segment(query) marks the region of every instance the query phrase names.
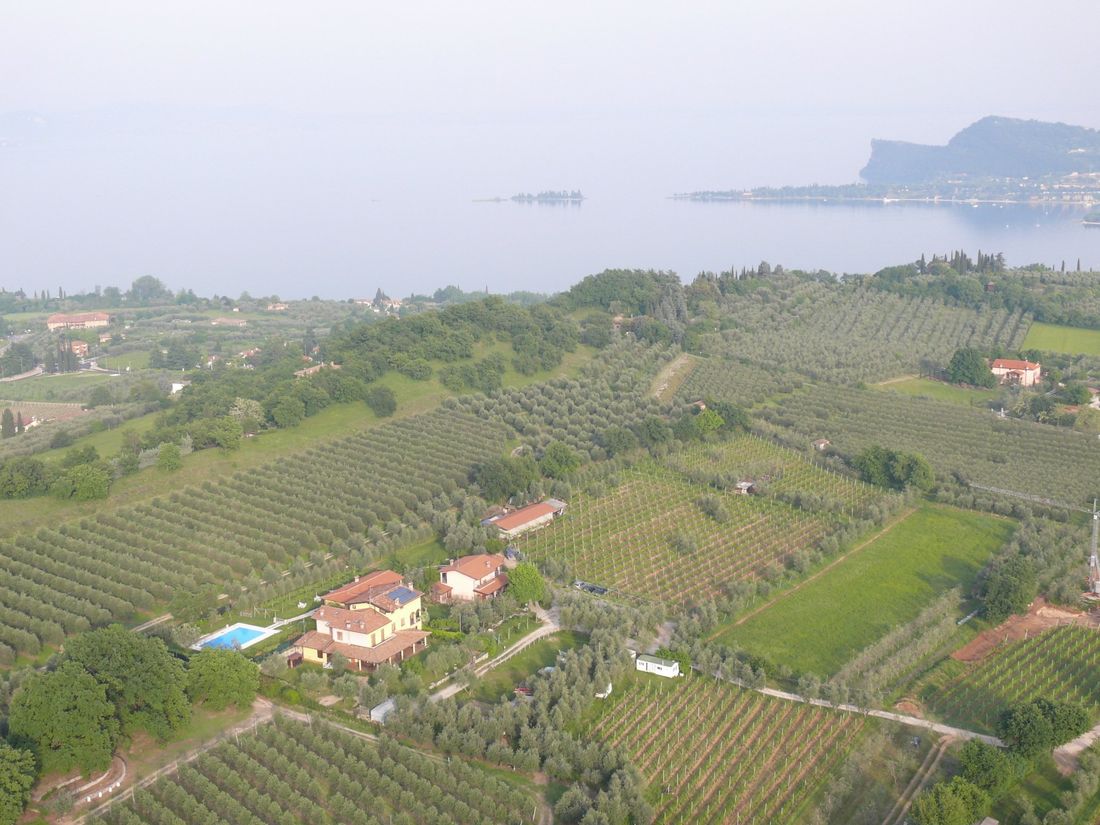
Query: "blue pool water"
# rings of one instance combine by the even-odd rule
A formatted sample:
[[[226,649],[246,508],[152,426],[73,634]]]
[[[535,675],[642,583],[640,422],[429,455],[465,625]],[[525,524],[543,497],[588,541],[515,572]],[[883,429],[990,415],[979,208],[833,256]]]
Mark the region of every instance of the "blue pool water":
[[[239,625],[230,628],[219,635],[202,642],[202,648],[233,649],[237,647],[243,648],[250,642],[255,640],[265,633],[264,629],[246,625]]]

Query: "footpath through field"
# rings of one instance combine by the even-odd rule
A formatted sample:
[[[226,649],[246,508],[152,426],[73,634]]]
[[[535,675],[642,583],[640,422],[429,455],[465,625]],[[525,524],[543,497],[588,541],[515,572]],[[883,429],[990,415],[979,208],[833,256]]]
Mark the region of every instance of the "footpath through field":
[[[926,729],[932,732],[965,740],[975,739],[997,747],[1004,747],[1004,742],[996,737],[916,717],[883,710],[864,708],[845,703],[833,704],[825,700],[808,698],[792,693],[769,688],[757,688],[758,692],[776,698],[857,714],[894,721],[908,726]]]
[[[818,571],[792,587],[783,591],[737,619],[732,626],[739,626],[783,599],[797,592],[805,586],[831,570],[892,530],[915,512],[917,508],[909,508],[898,515],[881,529],[847,552],[839,556]],[[728,630],[728,626],[722,626],[709,637],[712,640]]]

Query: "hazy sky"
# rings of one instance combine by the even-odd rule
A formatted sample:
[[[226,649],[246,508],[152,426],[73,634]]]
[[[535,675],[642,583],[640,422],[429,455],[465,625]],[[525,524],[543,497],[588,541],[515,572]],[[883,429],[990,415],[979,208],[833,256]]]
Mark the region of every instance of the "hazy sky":
[[[287,271],[285,252],[268,259],[261,247],[265,232],[285,232],[291,218],[263,223],[274,197],[293,213],[295,232],[342,224],[370,203],[432,193],[463,200],[541,188],[580,187],[589,195],[652,197],[698,188],[855,180],[874,136],[940,142],[985,113],[1100,125],[1100,96],[1094,92],[1100,57],[1091,36],[1100,29],[1100,3],[1090,0],[1035,3],[977,0],[673,3],[549,3],[197,2],[0,0],[0,286],[41,279],[75,288],[155,271],[178,287],[192,270],[201,284],[222,252],[244,259],[225,223],[227,212],[257,214],[244,230],[253,264],[238,275],[249,283]],[[359,248],[333,251],[353,270]]]

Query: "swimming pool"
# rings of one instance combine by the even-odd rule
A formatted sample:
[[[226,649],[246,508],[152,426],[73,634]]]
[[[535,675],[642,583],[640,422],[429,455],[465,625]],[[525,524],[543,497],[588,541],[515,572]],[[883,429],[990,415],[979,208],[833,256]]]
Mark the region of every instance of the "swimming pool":
[[[278,632],[275,628],[263,628],[243,623],[237,623],[200,639],[192,648],[197,649],[244,649]]]

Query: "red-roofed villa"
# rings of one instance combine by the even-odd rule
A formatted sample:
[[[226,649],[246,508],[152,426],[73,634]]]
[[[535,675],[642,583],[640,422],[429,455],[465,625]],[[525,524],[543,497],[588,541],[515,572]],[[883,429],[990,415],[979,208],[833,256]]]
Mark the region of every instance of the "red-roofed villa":
[[[1041,364],[1023,360],[997,358],[991,363],[991,371],[998,379],[1000,384],[1008,384],[1029,387],[1034,386],[1040,382],[1041,376]]]
[[[505,557],[499,554],[482,554],[462,557],[440,568],[440,581],[432,585],[432,598],[439,603],[449,603],[453,601],[471,601],[496,597],[506,587],[508,579],[504,571],[506,562]]]

